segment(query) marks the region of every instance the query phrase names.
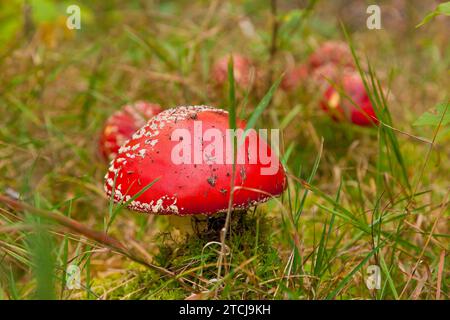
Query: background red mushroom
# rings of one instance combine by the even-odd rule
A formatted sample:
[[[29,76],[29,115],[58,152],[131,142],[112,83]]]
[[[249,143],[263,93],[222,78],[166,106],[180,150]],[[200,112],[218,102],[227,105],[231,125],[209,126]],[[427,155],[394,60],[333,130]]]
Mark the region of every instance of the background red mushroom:
[[[328,63],[332,63],[338,66],[354,67],[353,57],[350,50],[347,44],[341,41],[332,40],[325,42],[318,48],[313,52],[309,58],[309,64],[311,69],[317,68]]]
[[[99,148],[102,156],[106,159],[112,160],[116,155],[121,145],[130,138],[135,131],[141,127],[152,117],[162,111],[160,105],[144,101],[139,101],[132,104],[127,104],[120,110],[112,114],[107,120],[102,130],[99,142]]]
[[[309,66],[305,64],[301,64],[301,65],[296,66],[288,70],[284,76],[280,85],[280,88],[285,91],[290,91],[294,89],[299,86],[302,82],[306,81],[309,74]]]
[[[329,84],[324,94],[324,97],[320,105],[326,111],[336,120],[341,120],[345,119],[359,126],[369,126],[378,124],[378,120],[375,113],[369,97],[365,89],[364,84],[360,76],[357,72],[345,73],[337,85]],[[341,94],[338,90],[342,90],[345,95]]]
[[[236,84],[243,88],[249,87],[251,79],[253,73],[251,72],[255,73],[255,69],[252,60],[240,54],[232,54],[233,61],[234,73],[234,77]],[[231,55],[226,55],[216,61],[212,69],[212,78],[214,82],[218,85],[222,85],[227,82],[228,74],[228,63]]]
[[[304,84],[311,80],[322,88],[326,78],[335,80],[343,70],[354,70],[354,64],[351,52],[347,44],[341,41],[331,40],[333,41],[326,41],[315,50],[309,57],[307,62],[296,66],[288,70],[287,70],[280,87],[285,91],[291,91],[303,83]]]

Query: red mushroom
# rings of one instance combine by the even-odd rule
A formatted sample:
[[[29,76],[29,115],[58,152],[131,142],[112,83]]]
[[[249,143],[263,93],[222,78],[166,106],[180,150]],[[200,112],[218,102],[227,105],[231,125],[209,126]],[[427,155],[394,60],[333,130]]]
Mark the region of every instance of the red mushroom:
[[[128,201],[147,185],[156,180],[152,186],[129,204],[129,208],[138,211],[159,214],[190,215],[201,214],[210,215],[227,210],[231,188],[233,165],[230,161],[229,143],[228,115],[226,111],[206,106],[183,106],[164,111],[151,119],[148,123],[135,133],[131,139],[120,148],[118,156],[113,160],[105,177],[105,190],[108,196],[112,197],[114,185],[114,202]],[[266,200],[283,192],[286,185],[285,172],[276,154],[253,129],[248,134],[245,143],[241,143],[238,149],[235,170],[235,187],[233,209],[244,209]],[[244,129],[246,124],[239,120],[238,127]],[[261,154],[268,155],[266,159],[261,159]],[[268,157],[272,160],[269,166]]]
[[[295,67],[287,71],[280,85],[281,89],[285,91],[290,91],[298,87],[300,84],[306,80],[309,74],[309,70],[307,65],[302,64],[302,65],[295,66]]]
[[[361,78],[357,72],[354,72],[345,74],[339,84],[342,86],[342,90],[346,96],[342,96],[334,86],[330,84],[326,90],[324,95],[324,99],[321,102],[321,107],[331,115],[336,120],[340,120],[344,119],[360,126],[370,126],[379,123],[374,111],[374,110]]]
[[[353,58],[348,47],[344,42],[338,41],[327,41],[320,46],[315,52],[311,54],[308,60],[308,63],[299,65],[287,71],[281,84],[281,88],[286,91],[291,91],[297,87],[309,77],[312,77],[315,84],[323,85],[325,78],[333,79],[337,77],[341,70],[354,70]]]
[[[126,105],[120,110],[114,113],[108,118],[102,131],[99,143],[100,151],[103,157],[106,159],[112,160],[116,155],[121,145],[131,138],[132,134],[141,127],[152,117],[162,111],[159,105],[143,101],[139,101],[135,103]]]
[[[347,74],[355,72],[353,68],[347,67],[342,67],[338,66],[333,63],[327,63],[315,69],[311,74],[312,84],[316,87],[318,87],[323,90],[327,88],[330,83],[334,83],[338,82]]]
[[[341,41],[326,41],[310,56],[309,60],[309,64],[312,70],[328,63],[332,63],[339,66],[346,67],[354,67],[353,58],[350,50],[346,43]]]
[[[250,59],[242,55],[238,54],[233,54],[233,69],[235,81],[238,85],[244,88],[250,84],[252,71],[254,67]],[[212,78],[214,82],[218,85],[222,85],[227,82],[228,76],[228,63],[231,56],[227,55],[218,60],[214,65],[212,71]]]

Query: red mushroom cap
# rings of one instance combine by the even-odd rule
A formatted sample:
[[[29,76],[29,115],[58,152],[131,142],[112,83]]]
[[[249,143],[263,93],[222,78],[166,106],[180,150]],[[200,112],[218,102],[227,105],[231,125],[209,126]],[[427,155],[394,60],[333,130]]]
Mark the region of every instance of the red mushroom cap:
[[[346,43],[341,41],[326,41],[310,56],[309,60],[310,68],[314,69],[328,63],[333,63],[340,66],[354,67],[353,58],[350,50]]]
[[[360,76],[357,72],[352,72],[344,75],[341,82],[342,89],[351,100],[351,101],[345,96],[341,96],[336,88],[331,85],[330,84],[325,92],[323,101],[321,103],[321,107],[326,111],[332,115],[333,119],[339,120],[344,118],[353,123],[360,126],[370,126],[379,123],[369,97],[366,91],[362,80]]]
[[[285,91],[290,91],[294,89],[299,86],[302,82],[306,80],[309,74],[309,70],[307,65],[302,64],[302,65],[295,66],[295,67],[287,71],[280,85],[281,89]]]
[[[99,143],[100,151],[103,157],[111,160],[116,156],[119,149],[128,139],[130,139],[134,132],[144,125],[150,118],[162,111],[159,105],[143,101],[139,101],[135,103],[126,105],[120,110],[112,114],[107,120],[102,130]]]
[[[114,201],[128,201],[146,186],[158,179],[151,187],[130,203],[129,208],[138,211],[162,214],[176,214],[180,215],[203,214],[209,215],[227,210],[229,198],[233,165],[225,159],[232,154],[226,151],[225,144],[222,153],[217,149],[206,151],[218,139],[224,141],[230,136],[228,129],[228,113],[223,110],[205,106],[183,106],[166,110],[154,117],[144,126],[133,135],[132,139],[120,148],[118,156],[112,161],[108,172],[105,177],[105,190],[108,196],[112,195],[113,186],[115,186]],[[286,185],[285,172],[278,158],[265,141],[253,130],[248,132],[245,143],[241,143],[237,154],[243,155],[244,163],[237,161],[235,168],[235,187],[233,208],[245,208],[267,200],[271,197],[282,193]],[[276,170],[265,176],[262,169],[269,167],[266,160],[264,165],[258,155],[265,151],[274,162]],[[216,133],[213,139],[206,139],[205,131]],[[250,140],[256,142],[256,153],[251,152]],[[174,155],[186,157],[187,161],[174,161]],[[239,120],[238,127],[244,129],[246,124]],[[196,155],[201,147],[200,159],[195,160]],[[185,151],[180,152],[179,146],[186,146]],[[178,135],[181,131],[192,136]]]
[[[323,99],[320,102],[320,107],[331,116],[332,119],[339,122],[345,119],[345,115],[344,110],[341,106],[341,97],[337,90],[330,84],[328,84],[324,93]]]
[[[251,73],[253,65],[250,59],[244,56],[237,54],[233,54],[233,69],[235,81],[238,85],[242,87],[246,87],[249,85],[251,78]],[[218,60],[214,65],[212,71],[212,78],[216,84],[221,85],[227,82],[228,76],[228,63],[231,56],[227,55]]]
[[[352,68],[348,67],[342,67],[337,65],[333,63],[327,63],[315,69],[311,74],[312,83],[314,89],[319,88],[323,92],[328,88],[330,84],[338,83],[348,74],[354,73],[356,71]]]

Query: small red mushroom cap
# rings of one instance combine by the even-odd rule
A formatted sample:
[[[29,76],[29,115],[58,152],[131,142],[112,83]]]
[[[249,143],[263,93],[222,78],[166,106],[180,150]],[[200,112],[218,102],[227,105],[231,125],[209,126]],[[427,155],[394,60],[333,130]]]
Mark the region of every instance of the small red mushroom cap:
[[[119,149],[133,134],[136,131],[146,123],[149,119],[157,114],[162,110],[159,105],[143,101],[139,101],[135,103],[126,105],[120,110],[112,114],[107,120],[102,130],[99,142],[99,146],[102,156],[106,159],[112,160],[116,156]]]
[[[353,58],[350,50],[346,43],[341,41],[326,41],[310,56],[309,61],[310,67],[313,69],[317,68],[328,63],[332,63],[341,66],[354,67]]]
[[[321,103],[321,107],[331,115],[336,120],[340,120],[345,119],[359,126],[369,126],[378,124],[378,120],[375,113],[369,97],[366,91],[360,75],[356,72],[344,74],[341,82],[342,90],[352,100],[350,100],[345,96],[341,96],[340,92],[333,85],[329,85],[325,92],[324,97]]]
[[[348,74],[354,73],[355,72],[354,68],[337,66],[336,64],[332,63],[327,63],[317,68],[312,71],[311,76],[311,84],[314,89],[319,89],[323,92],[332,84],[338,83]]]
[[[308,66],[304,64],[302,64],[292,68],[287,71],[280,85],[281,89],[285,91],[290,91],[294,89],[307,79],[309,72]]]
[[[250,59],[242,55],[238,54],[232,54],[233,62],[233,69],[235,81],[238,85],[242,87],[246,87],[250,84],[251,78],[251,72],[254,67]],[[214,65],[212,71],[212,78],[215,83],[219,85],[225,84],[228,80],[228,63],[230,58],[229,54],[219,59]]]
[[[226,139],[230,136],[228,130],[228,113],[223,110],[205,106],[184,106],[166,110],[154,117],[144,126],[133,135],[132,139],[120,148],[118,156],[113,160],[105,177],[105,190],[108,196],[112,196],[114,187],[114,202],[128,201],[145,187],[156,180],[151,187],[130,203],[129,208],[138,211],[160,214],[176,214],[181,215],[204,214],[210,215],[227,210],[231,188],[233,165],[225,159],[230,155],[226,150]],[[282,193],[286,185],[286,178],[284,169],[278,158],[265,141],[255,130],[248,131],[247,138],[238,148],[238,157],[241,151],[245,162],[237,161],[235,167],[235,188],[233,203],[233,208],[247,208]],[[270,174],[264,174],[262,168],[268,168],[267,161],[262,161],[256,154],[260,155],[263,150],[272,159],[276,169]],[[217,139],[223,141],[223,152],[210,148]],[[251,153],[251,140],[256,141],[256,153]],[[174,155],[185,157],[186,161],[174,161]],[[215,133],[213,139],[206,138],[206,131]],[[244,129],[246,123],[240,120],[237,127]],[[199,159],[195,159],[199,147],[203,150]],[[186,132],[189,136],[181,135]],[[183,145],[186,149],[180,149]]]

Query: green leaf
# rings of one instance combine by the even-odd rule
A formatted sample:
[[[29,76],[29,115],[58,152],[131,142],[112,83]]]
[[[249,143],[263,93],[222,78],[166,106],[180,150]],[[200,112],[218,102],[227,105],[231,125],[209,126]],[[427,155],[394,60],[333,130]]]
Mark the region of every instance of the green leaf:
[[[446,15],[446,16],[450,16],[450,1],[448,2],[443,3],[439,5],[435,11],[439,14]]]
[[[426,112],[419,117],[413,124],[415,126],[438,126],[441,122],[442,118],[442,126],[448,125],[450,122],[450,112],[447,112],[449,102],[446,103],[440,103],[431,110]]]
[[[57,5],[53,2],[48,0],[31,0],[31,4],[33,15],[34,20],[39,23],[43,22],[54,21],[57,19],[58,15],[66,13],[64,12],[59,12]]]
[[[290,40],[292,32],[293,34],[300,24],[304,14],[304,10],[295,9],[290,11],[282,18],[282,24],[279,31],[280,38],[286,41]]]
[[[17,12],[15,15],[12,11],[7,17],[3,14],[0,15],[0,29],[2,30],[0,33],[0,48],[3,48],[6,42],[12,39],[20,30],[21,25],[22,25],[21,21],[22,20],[17,17],[20,16]]]
[[[229,126],[233,131],[237,128],[236,109],[237,104],[236,100],[235,89],[234,66],[234,60],[231,54],[228,61],[228,80],[229,88],[228,86],[229,94]],[[230,184],[230,190],[233,190],[235,185],[236,164],[237,150],[238,149],[237,142],[237,136],[231,133],[231,137],[233,140],[233,151],[232,178]],[[228,197],[229,203],[227,217],[229,216],[233,199],[234,192],[230,192]],[[223,249],[223,244],[221,249]]]
[[[422,21],[416,26],[416,28],[420,27],[432,20],[435,17],[439,15],[443,15],[450,16],[450,1],[441,4],[437,6],[435,10],[426,15]]]

